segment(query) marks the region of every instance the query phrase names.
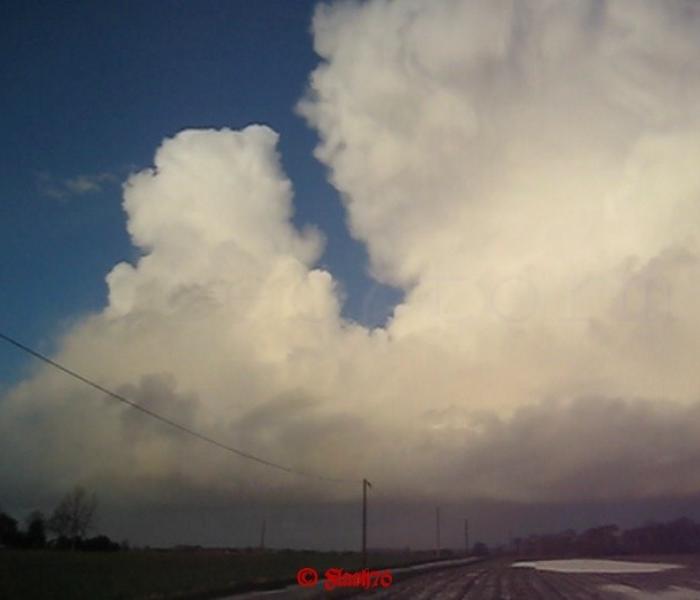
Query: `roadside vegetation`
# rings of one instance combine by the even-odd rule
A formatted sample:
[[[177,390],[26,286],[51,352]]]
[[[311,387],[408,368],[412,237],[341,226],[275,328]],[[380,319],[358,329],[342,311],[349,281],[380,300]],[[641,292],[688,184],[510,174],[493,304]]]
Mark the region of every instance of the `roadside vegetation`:
[[[322,552],[291,550],[228,549],[146,550],[133,549],[116,552],[57,551],[45,550],[24,551],[7,549],[0,552],[0,598],[29,600],[88,599],[92,600],[141,599],[208,599],[239,591],[277,587],[284,582],[295,583],[297,571],[303,567],[312,567],[321,572],[333,566],[355,571],[361,568],[361,555],[354,552]],[[428,560],[432,553],[397,552],[369,554],[369,566],[376,568],[400,565]]]
[[[78,487],[66,495],[48,517],[34,510],[21,522],[0,510],[0,597],[4,600],[128,600],[163,599],[202,600],[246,590],[273,588],[295,583],[297,570],[310,566],[321,573],[332,567],[358,571],[363,563],[359,552],[321,552],[284,549],[230,548],[212,549],[192,546],[169,549],[130,548],[128,542],[117,543],[104,535],[88,535],[95,530],[97,503],[95,496]],[[434,559],[434,552],[412,552],[408,549],[369,552],[368,567],[379,568],[418,563]],[[453,555],[446,549],[440,557],[448,558]]]

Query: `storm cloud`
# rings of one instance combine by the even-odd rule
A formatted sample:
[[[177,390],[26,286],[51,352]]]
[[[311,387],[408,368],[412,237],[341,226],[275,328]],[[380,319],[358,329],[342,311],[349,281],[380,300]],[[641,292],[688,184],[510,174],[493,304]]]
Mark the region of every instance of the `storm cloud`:
[[[341,317],[342,298],[332,273],[317,266],[324,249],[323,232],[293,226],[293,185],[281,169],[276,133],[262,124],[239,130],[187,130],[163,141],[151,167],[130,177],[123,187],[128,232],[141,258],[116,265],[106,277],[109,293],[106,309],[83,320],[64,336],[54,358],[132,399],[229,445],[300,470],[353,480],[369,477],[396,501],[424,497],[529,502],[613,501],[698,494],[700,372],[696,364],[700,343],[699,245],[700,205],[700,11],[693,1],[369,1],[319,5],[313,20],[313,42],[320,59],[297,110],[320,135],[315,156],[324,163],[346,211],[349,232],[366,247],[375,281],[397,287],[406,295],[383,326],[374,328]],[[184,498],[255,499],[351,499],[356,487],[307,480],[241,460],[160,424],[45,367],[41,367],[0,399],[1,487],[58,492],[77,480],[129,503],[161,501],[175,490]]]

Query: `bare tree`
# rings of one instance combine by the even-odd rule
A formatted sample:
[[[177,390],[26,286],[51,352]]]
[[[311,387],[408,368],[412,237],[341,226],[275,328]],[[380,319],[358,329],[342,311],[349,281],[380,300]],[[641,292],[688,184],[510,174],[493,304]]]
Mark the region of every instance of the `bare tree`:
[[[97,503],[95,493],[88,494],[84,488],[77,486],[73,491],[65,495],[53,512],[47,524],[49,530],[58,536],[70,539],[74,548],[77,541],[83,537],[94,525]]]
[[[26,532],[25,533],[25,538],[26,546],[32,548],[40,548],[45,546],[46,542],[46,520],[42,512],[38,510],[33,510],[27,517],[25,521]]]

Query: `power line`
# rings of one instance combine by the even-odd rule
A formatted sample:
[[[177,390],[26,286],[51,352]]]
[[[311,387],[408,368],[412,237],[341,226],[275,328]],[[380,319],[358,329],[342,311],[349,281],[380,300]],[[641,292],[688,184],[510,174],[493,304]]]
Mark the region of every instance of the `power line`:
[[[323,476],[299,470],[264,459],[222,443],[140,405],[100,385],[72,370],[58,363],[12,338],[0,332],[0,338],[25,352],[76,379],[98,390],[159,421],[210,444],[244,458],[266,466],[297,475],[337,483],[357,483],[361,480],[343,479]]]

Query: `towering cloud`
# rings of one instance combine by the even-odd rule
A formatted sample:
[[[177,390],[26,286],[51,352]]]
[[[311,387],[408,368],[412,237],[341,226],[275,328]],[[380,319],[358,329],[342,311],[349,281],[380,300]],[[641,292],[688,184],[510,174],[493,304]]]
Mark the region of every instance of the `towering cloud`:
[[[387,332],[396,340],[420,339],[432,349],[411,368],[425,368],[424,381],[441,372],[433,402],[477,406],[498,412],[553,394],[639,395],[693,400],[698,387],[689,362],[697,332],[696,259],[700,176],[693,165],[698,155],[700,73],[696,64],[698,11],[691,2],[414,2],[335,5],[318,9],[314,23],[316,51],[326,60],[311,77],[311,90],[299,109],[322,135],[317,156],[327,164],[347,208],[352,234],[367,245],[376,278],[407,290],[407,302],[398,308]]]
[[[694,470],[700,446],[696,422],[700,381],[695,363],[700,343],[700,171],[696,164],[700,155],[700,12],[694,2],[570,1],[373,0],[320,5],[313,20],[314,45],[321,60],[297,109],[320,134],[317,156],[325,165],[347,211],[350,233],[367,246],[374,278],[405,290],[405,299],[384,327],[373,329],[343,319],[332,274],[315,266],[323,247],[322,233],[292,226],[292,187],[277,161],[275,132],[261,125],[238,131],[188,130],[162,142],[153,167],[131,177],[123,188],[128,230],[141,255],[136,264],[119,263],[107,276],[109,299],[105,310],[82,321],[63,338],[57,359],[159,412],[235,447],[299,469],[345,478],[376,477],[393,498],[416,497],[428,481],[435,494],[456,499],[469,495],[528,501],[642,497],[700,492]],[[44,367],[0,401],[0,485],[21,495],[50,485],[59,490],[79,478],[121,498],[149,502],[179,490],[180,497],[257,498],[284,489],[287,498],[355,494],[355,489],[314,484],[234,458],[149,420]]]

